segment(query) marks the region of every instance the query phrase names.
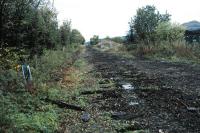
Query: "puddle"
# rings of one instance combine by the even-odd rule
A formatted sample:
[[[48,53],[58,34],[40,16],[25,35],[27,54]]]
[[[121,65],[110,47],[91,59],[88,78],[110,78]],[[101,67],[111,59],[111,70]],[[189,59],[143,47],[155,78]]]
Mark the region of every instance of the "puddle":
[[[125,90],[134,90],[135,89],[134,86],[133,86],[129,83],[125,83],[127,84],[122,85],[122,88]]]
[[[130,101],[129,106],[133,106],[138,105],[140,104],[137,102],[131,102]]]

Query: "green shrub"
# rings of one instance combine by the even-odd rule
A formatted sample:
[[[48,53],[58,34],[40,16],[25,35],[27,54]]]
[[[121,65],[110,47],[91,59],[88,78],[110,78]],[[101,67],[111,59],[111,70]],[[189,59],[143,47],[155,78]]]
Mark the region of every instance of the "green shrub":
[[[13,69],[16,65],[17,64],[20,57],[21,56],[25,53],[24,50],[16,50],[16,48],[0,48],[0,65],[1,63],[0,68],[0,70],[4,70]]]
[[[0,125],[2,125],[2,127],[0,131],[13,132],[20,132],[18,133],[25,132],[32,132],[30,131],[39,132],[53,132],[57,130],[58,128],[58,116],[55,110],[55,107],[51,105],[45,104],[38,98],[40,97],[33,96],[26,92],[26,93],[13,94],[11,93],[3,93],[3,91],[0,95],[0,104],[1,108],[0,113]]]
[[[157,27],[155,33],[156,31],[156,41],[158,42],[167,41],[169,43],[174,43],[175,41],[179,41],[184,40],[185,28],[182,26],[178,24],[173,23],[175,24],[173,24],[169,22],[161,22],[163,23],[159,23],[159,25]]]
[[[23,89],[24,87],[23,82],[23,78],[21,74],[16,72],[15,70],[11,69],[7,70],[5,70],[1,72],[0,73],[0,90],[7,91],[11,91],[15,92],[21,90],[25,90]]]
[[[54,132],[58,129],[57,116],[56,112],[52,111],[54,110],[50,110],[46,112],[36,112],[32,114],[17,113],[12,115],[11,118],[14,122],[13,129],[14,130],[18,132],[36,131],[37,132]]]
[[[54,99],[67,99],[68,95],[62,90],[60,86],[57,82],[53,82],[52,77],[56,72],[60,70],[62,66],[67,66],[66,62],[72,59],[72,54],[80,48],[76,46],[69,46],[63,50],[57,50],[53,51],[47,50],[43,53],[45,54],[40,57],[36,57],[28,63],[31,67],[31,70],[34,84],[37,89],[37,94],[33,95],[25,91],[24,80],[22,76],[22,72],[17,72],[13,69],[4,70],[0,69],[0,126],[1,124],[0,132],[14,132],[18,133],[37,132],[42,132],[53,133],[57,131],[61,120],[59,118],[61,114],[56,113],[58,109],[57,107],[47,103],[42,100],[47,97]],[[82,65],[82,61],[76,63],[78,67]],[[48,85],[49,81],[51,81],[51,85]]]

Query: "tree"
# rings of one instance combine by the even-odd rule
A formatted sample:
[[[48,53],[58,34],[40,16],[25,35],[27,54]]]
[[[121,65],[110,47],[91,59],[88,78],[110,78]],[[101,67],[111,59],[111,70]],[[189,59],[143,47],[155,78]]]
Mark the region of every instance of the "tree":
[[[49,0],[0,0],[0,47],[1,52],[8,47],[13,47],[17,50],[18,49],[25,49],[26,52],[32,56],[36,54],[42,54],[44,48],[51,49],[56,48],[56,45],[62,44],[63,46],[71,44],[70,39],[72,30],[71,29],[71,21],[65,21],[62,26],[58,28],[57,14],[55,10],[51,5]],[[82,43],[83,43],[83,38],[81,39]]]
[[[156,29],[156,33],[157,41],[167,41],[171,43],[174,41],[181,40],[183,40],[184,39],[185,29],[184,27],[178,24],[172,24],[169,22],[162,22],[164,23],[160,23]]]
[[[85,42],[85,40],[81,33],[76,29],[73,29],[71,32],[70,42],[73,44],[73,43],[78,44],[84,44]]]
[[[71,44],[70,40],[71,32],[71,20],[65,20],[67,21],[63,22],[62,26],[60,28],[61,44],[64,46],[69,45]]]
[[[37,54],[39,51],[40,55],[45,47],[46,48],[50,49],[55,48],[55,46],[59,44],[59,32],[58,27],[57,16],[55,12],[47,7],[43,7],[39,9],[38,10],[34,15],[33,15],[30,29],[29,33],[26,44],[29,43],[29,48],[31,48],[33,49],[31,53],[33,54]]]
[[[26,31],[25,31],[29,23],[32,22],[31,17],[38,9],[41,3],[45,1],[43,0],[2,0],[0,3],[0,34],[1,42],[7,43],[9,47],[11,45],[17,46],[15,45],[20,46],[22,40],[24,39]]]
[[[99,36],[98,35],[94,35],[91,39],[90,37],[90,43],[91,45],[95,45],[99,43]]]
[[[71,21],[65,21],[61,27],[62,28],[58,28],[57,14],[54,8],[51,4],[49,0],[0,0],[0,61],[3,65],[10,60],[15,60],[11,59],[9,55],[22,55],[22,53],[28,55],[29,58],[31,58],[35,55],[41,55],[44,49],[55,49],[57,45],[66,45],[71,44]],[[84,42],[80,32],[73,31],[73,42],[79,42],[83,43]],[[78,36],[77,38],[74,36]]]
[[[61,44],[64,46],[69,45],[74,43],[77,44],[84,44],[85,42],[85,40],[81,33],[76,29],[72,29],[71,26],[72,28],[71,24],[71,20],[66,20],[66,22],[65,20],[60,28],[60,36]]]
[[[164,14],[160,14],[154,6],[149,6],[148,4],[148,6],[140,8],[137,11],[137,13],[135,17],[131,19],[131,22],[129,23],[130,29],[129,34],[130,34],[129,36],[133,34],[133,30],[134,31],[138,39],[138,40],[143,41],[147,44],[148,44],[155,41],[155,32],[156,28],[160,22],[168,22],[170,19],[170,15],[168,13]]]
[[[134,28],[132,23],[133,21],[131,17],[131,22],[129,22],[129,30],[127,36],[126,34],[126,38],[127,42],[131,42],[131,43],[135,42],[136,39],[135,38]]]
[[[2,47],[5,43],[4,47],[11,47],[22,48],[31,51],[32,54],[41,53],[42,49],[45,48],[53,48],[58,42],[58,36],[55,36],[56,34],[58,35],[58,27],[57,16],[54,10],[50,5],[47,0],[1,0],[0,3],[0,43]]]

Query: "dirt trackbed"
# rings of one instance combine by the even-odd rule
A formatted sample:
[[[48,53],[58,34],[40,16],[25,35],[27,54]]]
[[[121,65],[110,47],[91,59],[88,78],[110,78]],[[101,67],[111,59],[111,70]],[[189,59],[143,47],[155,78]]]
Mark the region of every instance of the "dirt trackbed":
[[[109,53],[101,52],[91,48],[87,48],[87,54],[86,59],[93,64],[96,72],[101,74],[103,81],[101,82],[102,88],[111,90],[92,100],[95,101],[106,101],[104,102],[99,102],[97,108],[104,111],[115,112],[117,115],[113,115],[113,119],[136,121],[139,125],[139,129],[148,129],[150,132],[155,133],[161,131],[168,133],[200,133],[200,115],[199,111],[200,103],[200,67],[181,63],[172,63],[160,61],[143,60],[127,58],[114,55]],[[124,84],[131,84],[134,89],[128,90],[121,89]],[[111,80],[115,85],[111,87],[106,86]]]

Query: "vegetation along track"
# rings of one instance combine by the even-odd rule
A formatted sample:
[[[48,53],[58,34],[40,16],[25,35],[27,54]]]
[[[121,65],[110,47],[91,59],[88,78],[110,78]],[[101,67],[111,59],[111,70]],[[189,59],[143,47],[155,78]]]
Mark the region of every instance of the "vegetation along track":
[[[95,72],[100,74],[103,80],[98,84],[106,91],[99,96],[94,98],[91,102],[91,104],[95,102],[99,104],[94,104],[99,110],[112,112],[112,118],[118,120],[134,121],[138,123],[141,130],[144,129],[154,133],[158,132],[175,133],[196,133],[200,132],[200,115],[199,111],[200,103],[200,91],[199,93],[200,85],[200,71],[199,67],[186,64],[164,62],[162,61],[157,61],[134,59],[123,57],[108,53],[98,51],[89,47],[87,50],[87,60],[94,65]],[[114,85],[110,86],[108,85],[111,81]],[[134,130],[131,127],[130,130]],[[97,102],[102,101],[104,102]]]

